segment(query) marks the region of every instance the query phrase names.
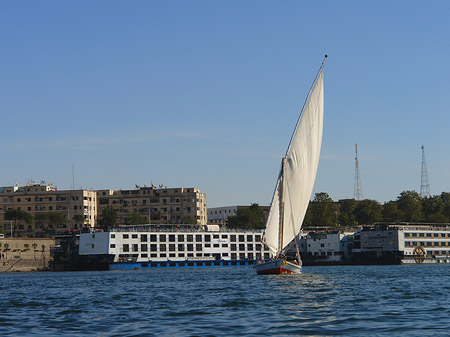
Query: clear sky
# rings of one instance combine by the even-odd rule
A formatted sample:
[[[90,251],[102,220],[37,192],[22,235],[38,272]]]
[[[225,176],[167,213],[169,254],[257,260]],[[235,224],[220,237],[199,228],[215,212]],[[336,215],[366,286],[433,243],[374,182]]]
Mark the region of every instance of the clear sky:
[[[308,90],[325,54],[329,55],[325,69],[325,113],[322,151],[314,192],[327,192],[335,200],[354,197],[354,144],[358,143],[363,197],[380,201],[395,200],[402,190],[420,190],[421,146],[425,145],[431,194],[450,190],[450,63],[450,1],[105,1],[56,1],[0,1],[0,110],[1,114],[0,169],[0,186],[45,181],[54,183],[59,189],[71,189],[73,164],[75,169],[75,187],[90,189],[131,189],[138,185],[162,184],[171,187],[198,187],[207,194],[208,207],[254,203],[269,205],[281,160]]]

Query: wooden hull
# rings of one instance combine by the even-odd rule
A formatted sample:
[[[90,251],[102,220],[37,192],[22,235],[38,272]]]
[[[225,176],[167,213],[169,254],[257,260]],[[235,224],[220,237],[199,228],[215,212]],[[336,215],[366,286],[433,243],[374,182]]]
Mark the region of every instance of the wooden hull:
[[[301,266],[290,262],[279,259],[275,260],[271,260],[266,262],[256,262],[254,268],[258,275],[269,274],[296,274],[301,273]]]

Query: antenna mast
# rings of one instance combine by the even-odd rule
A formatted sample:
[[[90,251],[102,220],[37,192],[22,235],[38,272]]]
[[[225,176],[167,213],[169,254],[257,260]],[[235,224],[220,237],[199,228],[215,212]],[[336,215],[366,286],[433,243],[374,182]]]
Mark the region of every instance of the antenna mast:
[[[359,201],[364,199],[363,198],[361,185],[360,176],[359,166],[358,153],[357,144],[355,144],[355,149],[356,153],[355,160],[355,173],[354,192],[354,199]]]
[[[430,195],[429,183],[428,179],[427,168],[425,158],[424,146],[422,145],[421,150],[422,148],[422,159],[421,176],[421,180],[420,195],[422,198],[431,196]]]

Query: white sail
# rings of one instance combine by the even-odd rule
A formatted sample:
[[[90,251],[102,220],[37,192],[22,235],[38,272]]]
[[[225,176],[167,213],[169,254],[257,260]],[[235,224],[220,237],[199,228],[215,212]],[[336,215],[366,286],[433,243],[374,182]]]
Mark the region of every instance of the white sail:
[[[274,255],[287,246],[299,232],[308,206],[315,180],[319,159],[322,139],[324,102],[323,83],[323,66],[322,66],[301,114],[286,154],[283,176],[285,180],[283,186],[283,199],[281,199],[282,181],[281,173],[278,179],[267,222],[264,237],[264,241]],[[283,241],[280,248],[279,234],[280,230],[280,200],[284,200],[284,212]]]

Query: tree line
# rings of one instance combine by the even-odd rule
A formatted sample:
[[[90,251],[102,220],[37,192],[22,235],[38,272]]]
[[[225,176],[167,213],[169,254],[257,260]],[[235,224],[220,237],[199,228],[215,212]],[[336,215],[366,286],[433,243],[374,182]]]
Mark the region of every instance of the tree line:
[[[386,202],[382,204],[377,201],[368,199],[357,201],[354,199],[343,199],[336,202],[332,200],[328,194],[324,192],[316,193],[314,199],[310,203],[304,221],[304,226],[346,226],[365,225],[372,224],[376,222],[415,222],[438,223],[450,223],[450,193],[446,192],[442,192],[441,194],[427,197],[422,197],[415,191],[402,191],[396,200]]]

